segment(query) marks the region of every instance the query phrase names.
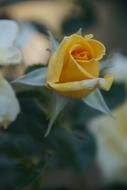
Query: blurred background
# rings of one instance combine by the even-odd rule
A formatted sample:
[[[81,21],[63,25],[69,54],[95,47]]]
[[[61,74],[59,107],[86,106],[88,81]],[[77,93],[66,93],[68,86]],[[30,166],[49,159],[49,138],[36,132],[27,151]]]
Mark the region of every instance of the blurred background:
[[[55,124],[51,133],[47,138],[43,138],[48,121],[47,111],[52,110],[52,98],[46,90],[37,90],[21,91],[17,90],[17,96],[20,102],[21,108],[21,112],[15,122],[13,122],[7,130],[0,129],[0,190],[38,190],[42,189],[47,190],[69,190],[73,189],[82,190],[123,190],[127,189],[127,89],[127,31],[127,0],[29,0],[0,0],[0,19],[13,19],[19,22],[19,31],[16,44],[22,53],[23,59],[21,65],[1,67],[1,70],[5,78],[9,81],[13,80],[27,72],[47,65],[50,55],[49,49],[51,45],[48,38],[48,31],[51,31],[55,37],[59,42],[64,36],[77,32],[81,27],[84,35],[91,33],[106,46],[107,52],[105,57],[102,63],[107,65],[102,72],[108,72],[112,74],[114,78],[114,82],[110,92],[102,92],[107,103],[116,119],[113,119],[98,112],[84,105],[79,101],[72,101],[60,115]]]

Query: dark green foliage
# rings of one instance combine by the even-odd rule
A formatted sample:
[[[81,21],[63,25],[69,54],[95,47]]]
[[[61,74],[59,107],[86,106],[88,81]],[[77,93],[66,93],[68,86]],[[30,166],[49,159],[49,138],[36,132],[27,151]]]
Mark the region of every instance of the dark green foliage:
[[[43,181],[43,177],[47,171],[53,171],[64,168],[80,174],[84,174],[92,161],[93,161],[95,152],[95,148],[93,139],[83,126],[74,126],[74,129],[72,130],[72,121],[66,121],[62,112],[55,123],[51,132],[47,138],[44,137],[47,127],[49,120],[52,101],[51,94],[45,90],[34,90],[18,93],[18,98],[20,102],[21,108],[21,112],[15,122],[11,124],[7,130],[1,130],[0,137],[0,175],[2,180],[0,182],[0,186],[2,190],[7,189],[14,189],[19,190],[30,189],[35,189],[40,187],[40,181],[42,187]]]

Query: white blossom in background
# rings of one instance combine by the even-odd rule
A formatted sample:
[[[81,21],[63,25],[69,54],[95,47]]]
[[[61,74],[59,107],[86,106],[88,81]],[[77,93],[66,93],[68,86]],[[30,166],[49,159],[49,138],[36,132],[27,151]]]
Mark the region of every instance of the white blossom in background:
[[[15,21],[7,20],[1,20],[0,23],[0,65],[4,65],[3,66],[11,64],[17,64],[21,63],[22,58],[20,50],[16,47],[15,42],[16,44],[16,40],[18,33],[18,25]]]
[[[124,103],[117,108],[112,111],[112,112],[116,119],[114,119],[114,120],[107,116],[103,116],[95,117],[97,118],[91,120],[88,125],[88,129],[93,135],[96,141],[97,149],[96,160],[101,171],[102,175],[104,178],[104,182],[108,184],[113,183],[126,183],[127,181],[127,101],[124,102]],[[127,86],[127,57],[119,53],[114,53],[111,57],[101,64],[108,65],[107,69],[106,67],[105,67],[108,71],[113,77],[115,82],[118,83],[123,83]]]
[[[115,183],[126,183],[127,181],[127,101],[117,108],[117,109],[113,110],[113,114],[118,118],[113,120],[113,119],[107,116],[99,116],[94,119],[91,120],[88,125],[88,129],[93,135],[96,141],[97,150],[96,155],[96,161],[99,167],[101,172],[104,179],[104,183],[108,184]]]
[[[18,36],[16,42],[16,46],[21,50],[23,57],[23,62],[25,67],[35,64],[41,64],[46,65],[48,61],[50,54],[50,52],[46,50],[50,48],[50,45],[48,40],[46,36],[38,31],[38,29],[32,24],[25,22],[27,23],[20,23],[19,26],[19,31]]]
[[[119,53],[114,53],[110,58],[106,60],[104,64],[109,66],[109,68],[107,68],[109,75],[110,73],[113,77],[115,82],[120,83],[125,82],[123,83],[127,83],[127,57]]]
[[[36,28],[31,24],[22,22],[20,23],[19,24],[19,30],[18,35],[16,39],[16,47],[20,48],[21,49],[25,47],[27,43],[29,43],[33,37],[37,32]]]
[[[7,128],[9,124],[15,120],[20,111],[20,107],[18,101],[14,92],[14,91],[9,83],[1,76],[0,79],[0,126],[4,126],[2,127]]]
[[[15,21],[9,20],[1,20],[0,23],[0,65],[4,66],[6,65],[15,64],[19,64],[21,61],[21,55],[20,51],[16,46],[15,44],[17,35],[18,33],[18,25]],[[12,88],[8,82],[2,77],[2,74],[0,74],[0,126],[7,128],[10,123],[15,120],[17,116],[20,111],[20,107],[18,101],[14,92]]]

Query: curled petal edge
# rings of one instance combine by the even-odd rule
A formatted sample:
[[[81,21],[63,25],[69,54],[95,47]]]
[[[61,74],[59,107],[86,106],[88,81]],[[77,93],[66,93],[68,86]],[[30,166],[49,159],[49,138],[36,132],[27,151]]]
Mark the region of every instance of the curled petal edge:
[[[58,91],[64,92],[71,91],[78,91],[86,89],[86,90],[90,90],[96,88],[94,87],[98,87],[104,90],[108,91],[110,88],[112,84],[112,80],[113,80],[111,76],[105,76],[104,78],[100,78],[85,80],[71,82],[63,83],[56,83],[48,82],[47,80],[47,86],[50,88],[52,88]]]

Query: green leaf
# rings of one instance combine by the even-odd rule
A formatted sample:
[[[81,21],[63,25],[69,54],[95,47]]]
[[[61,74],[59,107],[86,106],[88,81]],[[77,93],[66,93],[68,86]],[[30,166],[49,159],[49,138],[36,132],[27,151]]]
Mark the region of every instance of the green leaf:
[[[54,103],[52,115],[49,123],[48,128],[45,134],[45,137],[47,137],[51,130],[52,126],[60,112],[62,111],[69,101],[69,99],[65,97],[61,96],[57,94],[55,94]]]
[[[54,37],[53,35],[49,30],[48,32],[49,36],[49,40],[51,44],[51,53],[54,53],[58,47],[59,43]]]
[[[47,72],[47,68],[40,68],[38,69],[37,69],[21,77],[20,77],[14,81],[12,81],[12,83],[16,83],[21,84],[33,86],[43,86],[45,85],[45,81]]]
[[[76,31],[77,34],[82,36],[83,34],[82,28],[79,28],[77,32]]]
[[[93,162],[95,154],[95,144],[94,139],[91,135],[86,129],[80,130],[76,130],[79,126],[74,126],[75,130],[73,130],[73,132],[69,132],[65,129],[61,128],[55,128],[57,129],[53,131],[52,136],[53,140],[52,141],[52,146],[54,147],[54,151],[56,155],[55,158],[58,165],[60,165],[60,167],[72,169],[77,173],[78,172],[83,174],[88,171],[87,170],[92,162]]]
[[[99,90],[98,88],[96,91],[91,94],[87,97],[82,99],[84,103],[85,103],[89,106],[95,109],[100,111],[101,112],[109,115],[113,117],[112,114],[112,113],[108,107],[100,91]]]

